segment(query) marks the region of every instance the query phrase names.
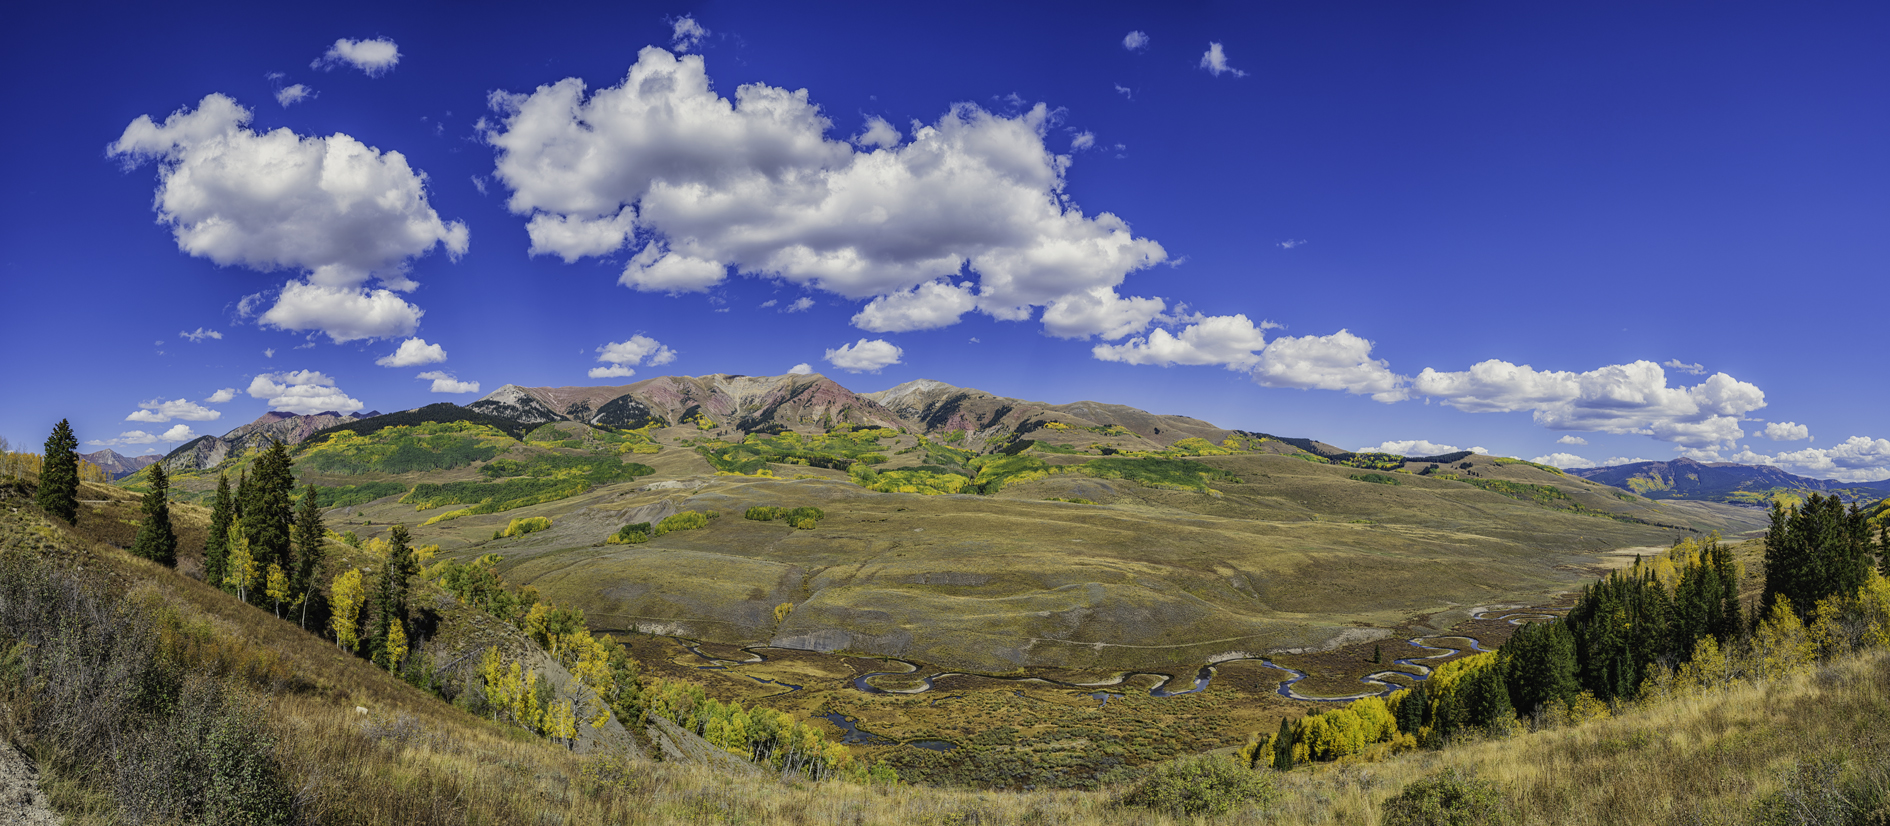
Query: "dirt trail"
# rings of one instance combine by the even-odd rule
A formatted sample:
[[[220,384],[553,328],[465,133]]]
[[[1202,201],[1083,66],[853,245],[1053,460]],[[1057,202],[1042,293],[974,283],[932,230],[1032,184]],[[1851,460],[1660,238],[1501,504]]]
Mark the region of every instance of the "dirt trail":
[[[9,745],[0,742],[0,821],[15,826],[57,826],[59,818],[48,806],[45,795],[40,791],[37,771],[27,758]]]

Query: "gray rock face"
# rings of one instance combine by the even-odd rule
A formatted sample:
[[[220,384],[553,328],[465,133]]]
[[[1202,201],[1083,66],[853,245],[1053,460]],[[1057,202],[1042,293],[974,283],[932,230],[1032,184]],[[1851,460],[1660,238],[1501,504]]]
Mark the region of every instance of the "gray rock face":
[[[346,414],[330,411],[304,415],[272,410],[250,423],[237,427],[220,437],[204,436],[185,444],[163,457],[162,464],[168,472],[199,470],[213,467],[233,455],[241,455],[252,450],[266,449],[273,440],[292,446],[300,443],[316,432],[335,425],[379,415],[378,412]]]

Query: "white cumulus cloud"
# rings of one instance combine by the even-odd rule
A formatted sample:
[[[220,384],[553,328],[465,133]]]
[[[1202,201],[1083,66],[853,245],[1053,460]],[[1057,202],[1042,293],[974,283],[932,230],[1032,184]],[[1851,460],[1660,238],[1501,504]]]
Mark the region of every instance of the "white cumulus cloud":
[[[389,290],[326,286],[312,283],[288,282],[284,287],[273,306],[260,317],[259,324],[293,331],[318,331],[326,334],[336,343],[365,339],[388,338],[410,335],[416,331],[424,310],[402,299]]]
[[[275,94],[275,98],[279,105],[286,108],[294,104],[313,97],[314,93],[310,88],[303,84],[295,84],[278,90]]]
[[[914,124],[910,140],[895,144],[893,131],[872,125],[853,142],[827,137],[833,124],[806,93],[756,83],[739,86],[731,99],[712,89],[703,58],[646,47],[621,83],[595,90],[573,77],[521,94],[495,93],[490,100],[503,121],[485,135],[497,152],[496,175],[511,191],[508,208],[527,219],[532,253],[574,259],[609,254],[638,242],[619,282],[635,289],[671,293],[707,290],[734,272],[784,280],[858,300],[909,295],[926,284],[969,277],[976,285],[976,309],[1000,319],[1025,320],[1053,301],[1118,312],[1065,312],[1056,335],[1130,334],[1144,306],[1161,306],[1160,299],[1117,299],[1114,292],[1128,274],[1168,259],[1159,243],[1134,236],[1126,222],[1111,213],[1084,214],[1064,193],[1070,158],[1045,147],[1052,113],[1042,104],[1010,117],[962,103],[931,124]],[[893,312],[883,305],[860,320],[894,325]]]
[[[221,340],[224,336],[219,331],[211,330],[200,327],[193,332],[180,332],[179,336],[194,343],[207,339]]]
[[[625,365],[647,364],[649,366],[660,366],[674,361],[677,355],[675,351],[652,338],[641,334],[636,334],[626,341],[609,343],[595,349],[600,354],[597,361],[614,364]]]
[[[87,445],[102,447],[110,447],[134,445],[146,445],[158,442],[181,442],[196,438],[200,435],[196,433],[189,426],[178,423],[161,434],[153,434],[140,430],[124,431],[116,438],[108,440],[88,440]]]
[[[206,399],[206,402],[219,404],[231,401],[235,396],[236,392],[234,388],[223,388],[214,392],[211,396]]]
[[[888,149],[896,147],[903,138],[902,133],[890,123],[881,117],[874,116],[868,118],[864,129],[861,134],[855,137],[852,142],[859,147],[873,147]]]
[[[1572,454],[1561,452],[1557,452],[1542,456],[1538,456],[1531,460],[1536,463],[1567,469],[1591,468],[1598,466],[1594,462]]]
[[[1279,326],[1264,321],[1256,325],[1242,313],[1230,316],[1201,317],[1194,323],[1186,325],[1178,335],[1160,328],[1117,345],[1097,344],[1091,354],[1099,360],[1161,366],[1219,364],[1235,369],[1250,369],[1260,362],[1258,351],[1265,347],[1264,330]]]
[[[784,312],[793,313],[803,312],[814,306],[814,300],[810,297],[803,296],[797,299],[785,308]]]
[[[1766,438],[1776,441],[1796,441],[1810,438],[1808,426],[1791,422],[1769,422],[1764,427],[1763,434]]]
[[[1364,448],[1361,452],[1373,452],[1407,456],[1432,456],[1458,452],[1464,449],[1453,445],[1436,443],[1426,440],[1416,440],[1386,441],[1375,447]]]
[[[247,128],[252,113],[225,95],[210,94],[194,110],[180,109],[160,123],[145,115],[133,121],[107,151],[132,166],[156,161],[160,178],[154,205],[160,223],[170,228],[180,251],[226,266],[240,266],[259,271],[291,270],[304,272],[306,281],[291,282],[262,321],[290,330],[319,330],[339,341],[410,334],[421,312],[387,290],[408,291],[418,286],[406,275],[412,260],[440,245],[455,260],[467,250],[469,234],[464,222],[444,222],[428,203],[425,175],[412,169],[400,152],[383,152],[341,132],[325,137],[301,137],[285,128],[260,134]],[[365,283],[378,277],[383,288],[368,292]]]
[[[394,352],[375,361],[377,365],[388,367],[408,367],[443,362],[447,360],[447,355],[442,346],[438,344],[431,344],[420,338],[411,338],[402,342]]]
[[[1744,435],[1739,423],[1745,414],[1765,406],[1764,394],[1758,387],[1718,372],[1695,386],[1670,387],[1662,366],[1645,360],[1622,365],[1611,365],[1585,372],[1545,371],[1492,359],[1460,372],[1441,372],[1427,368],[1412,381],[1412,393],[1439,399],[1444,404],[1470,412],[1505,412],[1530,411],[1538,424],[1554,429],[1645,435],[1694,448],[1728,443]]]
[[[903,352],[900,348],[884,340],[870,340],[863,338],[856,343],[825,351],[824,359],[836,367],[852,372],[875,372],[887,366],[900,363]]]
[[[1671,368],[1677,372],[1686,373],[1692,375],[1703,375],[1706,371],[1705,367],[1701,364],[1697,363],[1684,363],[1677,359],[1671,359],[1663,364],[1664,367]]]
[[[319,371],[304,370],[260,374],[253,379],[247,391],[251,398],[265,399],[272,409],[304,415],[328,411],[344,413],[358,411],[364,406],[361,402],[348,396],[337,387],[333,379]]]
[[[221,412],[207,408],[185,399],[169,400],[156,399],[139,404],[141,409],[128,415],[124,420],[154,423],[161,423],[176,419],[188,421],[212,421],[221,417]]]
[[[396,43],[388,38],[382,37],[370,40],[338,39],[330,49],[311,63],[311,68],[330,70],[345,65],[358,69],[374,78],[393,69],[401,57]]]
[[[620,364],[615,364],[607,366],[590,368],[587,375],[592,378],[614,378],[629,377],[635,375],[635,370]]]
[[[433,382],[429,392],[454,394],[479,392],[480,387],[479,381],[459,381],[451,374],[444,371],[428,371],[417,375],[418,379],[429,379]]]
[[[853,326],[873,332],[899,332],[940,328],[956,324],[964,314],[975,309],[977,300],[970,282],[955,284],[941,280],[921,285],[911,291],[881,296],[868,303],[852,320]]]
[[[1386,361],[1370,358],[1373,342],[1343,330],[1327,336],[1281,337],[1266,345],[1252,371],[1254,381],[1265,386],[1341,390],[1350,393],[1371,396],[1375,401],[1390,402],[1406,399],[1409,395],[1405,380],[1391,372]]]
[[[1131,51],[1136,51],[1146,49],[1150,41],[1150,37],[1144,32],[1139,30],[1135,30],[1128,33],[1123,39],[1122,44],[1125,49]]]
[[[1559,437],[1556,441],[1559,444],[1583,446],[1589,444],[1585,438],[1571,434]]]
[[[1225,73],[1230,73],[1236,77],[1245,77],[1247,72],[1232,67],[1229,63],[1221,42],[1210,42],[1208,50],[1201,57],[1199,67],[1205,69],[1217,77]]]
[[[787,372],[791,375],[809,375],[815,373],[810,363],[800,363],[791,368]]]

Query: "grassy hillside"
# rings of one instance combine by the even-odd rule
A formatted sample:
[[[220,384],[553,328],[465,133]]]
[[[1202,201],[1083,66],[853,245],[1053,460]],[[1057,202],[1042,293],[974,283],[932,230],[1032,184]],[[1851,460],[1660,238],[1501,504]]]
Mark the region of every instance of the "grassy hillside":
[[[6,697],[0,730],[38,765],[47,794],[69,822],[84,824],[217,816],[249,822],[452,824],[568,823],[939,824],[990,823],[1388,823],[1398,796],[1414,789],[1458,789],[1486,799],[1500,824],[1881,822],[1890,802],[1890,736],[1881,724],[1890,702],[1890,661],[1880,649],[1840,658],[1791,676],[1760,683],[1736,682],[1625,707],[1606,719],[1383,759],[1243,775],[1250,795],[1205,821],[1124,805],[1155,796],[1133,776],[1093,792],[1000,792],[807,780],[685,763],[638,763],[624,753],[583,755],[472,716],[225,594],[102,544],[90,530],[112,531],[110,502],[75,530],[45,520],[9,485],[0,514],[0,691]],[[1160,789],[1185,802],[1206,786],[1177,770]]]

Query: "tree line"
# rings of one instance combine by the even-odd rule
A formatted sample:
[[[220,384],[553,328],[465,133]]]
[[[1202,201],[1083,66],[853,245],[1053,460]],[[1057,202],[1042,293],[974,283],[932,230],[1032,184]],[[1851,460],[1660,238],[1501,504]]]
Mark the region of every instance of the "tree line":
[[[1251,764],[1286,770],[1298,764],[1416,748],[1441,748],[1458,737],[1508,733],[1526,726],[1573,722],[1603,716],[1622,704],[1716,687],[1735,680],[1777,678],[1817,660],[1868,647],[1890,647],[1890,509],[1846,508],[1837,497],[1815,494],[1801,506],[1774,504],[1766,537],[1764,588],[1756,611],[1748,613],[1740,597],[1741,567],[1719,537],[1681,540],[1667,551],[1584,587],[1566,619],[1522,625],[1499,650],[1446,663],[1413,687],[1302,718],[1283,720],[1278,732],[1251,738],[1241,755]]]

